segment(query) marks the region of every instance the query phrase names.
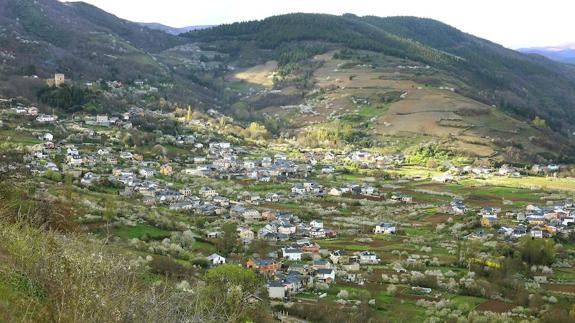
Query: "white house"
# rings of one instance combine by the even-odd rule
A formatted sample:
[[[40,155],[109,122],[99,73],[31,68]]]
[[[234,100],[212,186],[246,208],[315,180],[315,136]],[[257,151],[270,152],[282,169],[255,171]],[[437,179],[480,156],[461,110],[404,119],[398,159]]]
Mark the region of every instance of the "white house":
[[[316,238],[324,238],[326,237],[326,233],[324,229],[322,228],[312,228],[309,232],[310,236]]]
[[[312,220],[310,223],[310,227],[315,228],[323,228],[324,226],[323,227],[323,222],[318,220]]]
[[[224,264],[226,263],[226,259],[223,257],[215,253],[207,257],[207,259],[210,263],[210,264],[215,266],[219,265]]]
[[[316,277],[319,281],[323,281],[328,283],[333,282],[334,282],[336,277],[336,273],[334,269],[318,269],[316,272]]]
[[[110,122],[108,116],[106,115],[97,115],[96,118],[96,122],[98,125],[105,126],[109,126]]]
[[[454,178],[453,175],[452,175],[448,173],[444,173],[444,174],[432,177],[432,181],[440,183],[446,183],[453,182]]]
[[[241,215],[244,220],[249,221],[257,221],[261,220],[262,217],[261,214],[258,210],[254,209],[244,209],[244,210]]]
[[[382,223],[375,226],[374,231],[375,234],[392,234],[396,233],[396,226],[390,223]]]
[[[237,229],[238,233],[238,236],[243,240],[251,240],[255,239],[255,232],[248,228],[242,227]]]
[[[38,122],[43,123],[47,123],[54,122],[57,120],[57,116],[53,115],[42,115],[44,114],[40,115],[36,118],[37,123]]]
[[[539,229],[532,229],[530,232],[530,236],[534,238],[543,238],[543,231]]]
[[[255,161],[251,160],[247,160],[243,162],[243,164],[244,168],[248,169],[248,170],[256,168],[256,166],[257,166]]]
[[[73,155],[79,155],[79,152],[77,148],[73,146],[69,146],[66,151],[68,156]]]
[[[338,188],[332,188],[328,193],[328,195],[336,196],[340,196],[344,193],[342,189]]]
[[[200,187],[199,194],[202,196],[208,198],[217,196],[218,194],[215,190],[210,187],[202,187],[201,189]]]
[[[50,133],[46,133],[42,138],[44,141],[48,141],[49,142],[53,141],[53,135]]]
[[[139,173],[140,175],[141,176],[147,178],[153,177],[155,174],[154,170],[150,169],[140,169]]]
[[[288,224],[284,224],[278,227],[278,233],[288,235],[295,234],[296,230],[296,228],[294,225]]]
[[[83,160],[81,156],[79,155],[69,155],[71,156],[67,156],[67,161],[68,165],[73,166],[81,166],[83,162]]]
[[[365,185],[361,187],[361,194],[366,195],[374,195],[376,192],[376,188],[370,185]]]
[[[376,254],[372,252],[368,251],[364,251],[359,254],[359,259],[361,264],[377,264],[381,261],[380,260]]]
[[[283,258],[287,259],[291,261],[300,261],[302,257],[302,253],[299,249],[293,248],[282,248],[282,250]]]
[[[294,185],[291,190],[293,192],[291,193],[300,194],[305,194],[306,192],[306,190],[303,184],[297,183],[299,184]]]
[[[282,299],[286,297],[286,289],[282,281],[280,280],[274,280],[269,283],[267,287],[268,289],[268,294],[270,299]]]

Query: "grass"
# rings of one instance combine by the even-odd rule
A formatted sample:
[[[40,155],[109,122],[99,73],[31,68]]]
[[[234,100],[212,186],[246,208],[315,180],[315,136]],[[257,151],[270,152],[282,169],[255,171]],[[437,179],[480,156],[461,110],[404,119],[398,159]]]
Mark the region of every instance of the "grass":
[[[575,269],[567,268],[557,268],[556,270],[555,268],[554,278],[559,280],[566,281],[575,281]]]
[[[490,187],[479,187],[478,189],[474,190],[472,195],[480,196],[493,195],[503,198],[533,201],[538,201],[539,199],[536,192],[526,189],[512,187],[496,186]],[[461,190],[465,190],[465,186],[461,186]],[[469,190],[469,187],[466,188]]]
[[[378,314],[387,321],[392,322],[414,322],[423,321],[425,318],[425,309],[416,305],[414,301],[406,300],[400,300],[394,297],[392,303],[388,304],[384,304],[384,306],[378,306]]]
[[[361,107],[354,112],[343,115],[340,118],[341,120],[351,124],[357,124],[367,122],[374,118],[378,117],[384,114],[388,110],[388,106],[379,107],[375,107],[371,105],[367,105]]]
[[[25,276],[10,271],[0,266],[0,314],[0,319],[6,319],[7,321],[18,322],[28,321],[37,316],[42,316],[43,306],[43,301],[45,295],[42,289],[32,281]],[[29,304],[35,304],[32,308]],[[29,310],[34,307],[36,310]]]
[[[203,251],[207,253],[212,253],[216,252],[216,247],[212,244],[208,242],[201,241],[197,241],[197,240],[193,242],[192,247],[193,250],[199,250]]]
[[[405,228],[403,229],[405,232],[407,236],[423,236],[430,233],[429,229],[417,228],[413,228]]]
[[[6,141],[15,144],[33,145],[37,144],[42,143],[42,141],[34,137],[29,134],[13,130],[0,130],[0,137],[1,141]]]
[[[140,224],[142,225],[137,225],[133,227],[123,227],[115,228],[113,233],[117,236],[123,238],[131,239],[136,238],[141,238],[146,236],[152,239],[160,239],[165,238],[170,236],[170,231],[161,229],[148,225]]]

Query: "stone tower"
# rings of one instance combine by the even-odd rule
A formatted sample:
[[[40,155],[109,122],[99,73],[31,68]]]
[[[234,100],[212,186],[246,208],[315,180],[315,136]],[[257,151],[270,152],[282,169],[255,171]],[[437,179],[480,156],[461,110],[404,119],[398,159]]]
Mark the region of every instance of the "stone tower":
[[[64,84],[65,82],[65,75],[60,73],[54,75],[54,86],[58,87]]]

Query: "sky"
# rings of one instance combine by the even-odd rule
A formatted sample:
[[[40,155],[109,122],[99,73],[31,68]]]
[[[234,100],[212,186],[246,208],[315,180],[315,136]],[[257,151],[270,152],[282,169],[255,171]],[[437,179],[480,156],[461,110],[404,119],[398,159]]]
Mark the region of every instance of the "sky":
[[[566,0],[381,0],[199,0],[83,0],[125,19],[141,22],[157,22],[175,27],[198,25],[213,25],[258,19],[274,15],[297,12],[325,13],[334,14],[353,13],[357,15],[395,16],[404,15],[432,18],[451,25],[463,31],[495,42],[510,48],[515,48],[558,45],[575,42],[575,2]]]

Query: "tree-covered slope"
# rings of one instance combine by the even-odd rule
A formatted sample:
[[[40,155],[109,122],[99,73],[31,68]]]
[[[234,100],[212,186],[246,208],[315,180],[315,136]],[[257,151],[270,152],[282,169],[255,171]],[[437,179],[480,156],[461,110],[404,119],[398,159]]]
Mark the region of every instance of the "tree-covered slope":
[[[128,21],[123,20],[85,3],[63,3],[56,0],[0,0],[0,45],[4,59],[0,67],[6,75],[16,74],[25,75],[37,74],[43,78],[55,72],[63,72],[71,77],[87,79],[106,78],[131,79],[141,77],[157,77],[164,74],[161,66],[149,55],[183,43],[180,38],[162,32],[149,29]]]
[[[457,60],[459,58],[429,47],[423,46],[408,39],[399,37],[367,23],[349,16],[337,16],[322,14],[287,14],[289,15],[275,16],[259,21],[246,22],[229,24],[203,30],[195,31],[182,35],[194,40],[205,41],[250,41],[256,43],[259,47],[267,49],[274,49],[287,42],[302,41],[322,41],[340,44],[354,48],[377,51],[387,54],[432,62]]]

